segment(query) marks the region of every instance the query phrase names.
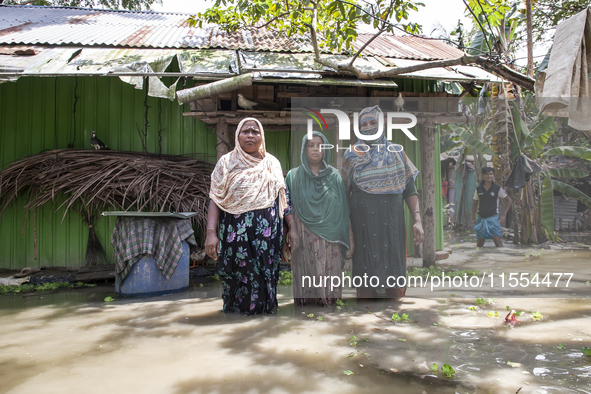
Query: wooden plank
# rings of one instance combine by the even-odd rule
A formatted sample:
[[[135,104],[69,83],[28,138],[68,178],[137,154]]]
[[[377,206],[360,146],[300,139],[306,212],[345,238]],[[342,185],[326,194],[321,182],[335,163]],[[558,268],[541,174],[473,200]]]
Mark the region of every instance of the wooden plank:
[[[218,160],[224,155],[229,152],[230,148],[230,143],[228,129],[227,119],[224,117],[220,117],[218,123],[216,127],[217,143],[216,145],[217,159]]]
[[[115,269],[113,265],[110,271],[102,271],[83,273],[78,273],[75,278],[75,281],[85,282],[90,281],[106,280],[115,279]]]
[[[306,97],[310,96],[310,93],[308,92],[278,92],[277,94],[277,98],[282,98],[301,97]]]
[[[85,273],[90,273],[94,272],[107,271],[114,270],[115,266],[112,264],[107,264],[109,265],[88,266],[83,266],[79,268],[78,268],[77,272],[78,274]]]

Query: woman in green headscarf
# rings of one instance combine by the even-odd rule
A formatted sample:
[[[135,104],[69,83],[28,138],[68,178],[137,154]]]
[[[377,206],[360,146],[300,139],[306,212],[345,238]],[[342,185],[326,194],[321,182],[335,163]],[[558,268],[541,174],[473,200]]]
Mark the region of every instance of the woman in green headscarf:
[[[292,207],[295,219],[290,231],[292,258],[292,280],[294,291],[294,302],[301,305],[313,303],[324,305],[334,304],[342,295],[342,287],[331,288],[330,283],[319,285],[325,276],[341,276],[346,250],[352,251],[353,247],[349,224],[349,208],[344,184],[338,170],[329,165],[330,159],[330,151],[321,149],[322,144],[329,144],[326,138],[322,133],[314,131],[311,141],[304,135],[301,147],[301,166],[290,170],[286,179],[286,184],[291,195]]]

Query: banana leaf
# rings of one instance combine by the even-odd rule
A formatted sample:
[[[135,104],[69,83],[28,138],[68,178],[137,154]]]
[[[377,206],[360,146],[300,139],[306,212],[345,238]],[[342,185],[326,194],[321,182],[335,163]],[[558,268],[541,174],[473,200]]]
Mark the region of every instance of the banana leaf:
[[[461,143],[460,138],[457,134],[453,133],[448,133],[450,134],[445,134],[440,136],[440,150],[441,152],[445,152],[455,147]]]
[[[591,149],[586,148],[582,147],[570,146],[560,146],[562,147],[557,147],[549,150],[541,154],[544,156],[562,155],[566,155],[587,160],[591,160]]]
[[[556,238],[554,223],[554,206],[553,191],[552,182],[550,177],[546,177],[543,182],[541,196],[542,216],[541,220],[543,225],[547,232],[550,239],[556,242]]]
[[[483,32],[479,30],[474,37],[470,46],[466,52],[470,55],[480,55],[484,53],[488,53],[489,49],[487,43],[487,38]]]
[[[549,137],[556,129],[556,124],[553,117],[546,117],[533,128],[530,133],[525,139],[522,145],[522,149],[527,149],[538,140],[544,137],[546,137],[543,143],[545,145]]]
[[[579,178],[588,176],[590,172],[582,170],[565,168],[561,168],[557,169],[552,169],[543,171],[553,177],[566,178]]]
[[[461,137],[465,144],[469,146],[474,152],[478,152],[484,154],[488,154],[493,156],[497,156],[490,148],[464,129],[454,124],[449,124],[449,126],[453,132],[457,134]]]
[[[570,197],[576,198],[578,200],[589,207],[591,207],[591,198],[577,189],[563,182],[556,180],[551,180],[552,188],[565,194]]]

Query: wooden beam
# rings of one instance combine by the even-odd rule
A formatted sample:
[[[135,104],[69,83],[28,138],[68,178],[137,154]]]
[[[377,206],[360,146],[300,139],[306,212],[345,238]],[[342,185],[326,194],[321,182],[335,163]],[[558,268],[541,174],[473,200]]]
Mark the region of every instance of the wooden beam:
[[[216,147],[217,155],[217,159],[216,161],[220,159],[223,155],[229,152],[230,142],[229,138],[228,125],[225,117],[220,117],[216,127],[217,142]]]
[[[436,242],[435,189],[435,159],[434,155],[435,149],[435,128],[433,124],[425,124],[420,126],[421,131],[420,140],[421,164],[422,188],[422,223],[424,231],[423,254],[423,266],[428,267],[434,265],[436,260]]]

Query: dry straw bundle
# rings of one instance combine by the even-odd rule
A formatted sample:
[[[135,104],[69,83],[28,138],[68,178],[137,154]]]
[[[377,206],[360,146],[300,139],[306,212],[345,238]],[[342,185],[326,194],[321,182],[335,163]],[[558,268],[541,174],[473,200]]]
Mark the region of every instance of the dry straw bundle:
[[[69,149],[50,151],[31,156],[14,163],[0,172],[0,216],[8,205],[21,195],[28,195],[28,201],[24,207],[26,212],[33,211],[47,203],[57,201],[57,196],[66,198],[56,209],[64,208],[64,218],[69,209],[74,209],[82,214],[85,218],[107,209],[156,212],[197,212],[193,223],[198,229],[203,229],[206,222],[207,207],[211,173],[214,165],[206,161],[183,156],[146,154],[133,152],[98,150],[81,150]]]

